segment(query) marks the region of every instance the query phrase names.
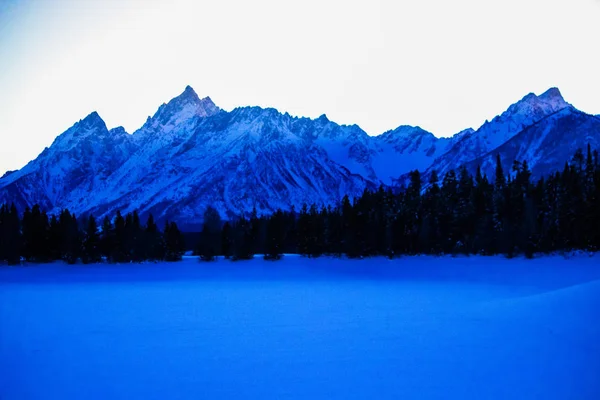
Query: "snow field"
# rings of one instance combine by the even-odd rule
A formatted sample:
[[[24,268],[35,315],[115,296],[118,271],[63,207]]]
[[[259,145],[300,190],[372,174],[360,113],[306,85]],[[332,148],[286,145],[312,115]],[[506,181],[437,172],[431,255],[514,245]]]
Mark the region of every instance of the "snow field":
[[[189,257],[179,263],[76,266],[57,264],[0,269],[0,399],[233,399],[318,399],[599,399],[600,391],[600,256],[578,255],[568,259],[558,256],[530,260],[494,258],[409,257],[391,261],[381,258],[367,260],[307,259],[289,255],[279,262],[252,261],[235,263],[221,260],[207,265]]]

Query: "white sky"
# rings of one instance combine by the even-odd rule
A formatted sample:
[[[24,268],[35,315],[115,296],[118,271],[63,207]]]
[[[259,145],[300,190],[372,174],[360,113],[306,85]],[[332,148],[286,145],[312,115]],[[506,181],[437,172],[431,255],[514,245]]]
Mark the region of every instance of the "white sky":
[[[337,123],[358,124],[372,136],[402,124],[418,125],[440,136],[447,136],[469,127],[477,127],[529,92],[540,93],[553,86],[559,87],[567,100],[583,111],[600,114],[600,0],[378,0],[196,0],[0,0],[0,171],[19,168],[39,154],[55,137],[95,109],[111,128],[122,124],[131,133],[164,102],[181,93],[189,83],[201,97],[209,95],[224,110],[246,105],[271,106],[294,115],[316,117],[324,113]]]

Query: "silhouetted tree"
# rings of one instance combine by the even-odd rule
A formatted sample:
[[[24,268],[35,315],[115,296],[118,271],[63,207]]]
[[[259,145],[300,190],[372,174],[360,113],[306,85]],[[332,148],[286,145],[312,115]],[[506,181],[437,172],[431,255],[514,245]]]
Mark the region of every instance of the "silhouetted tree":
[[[184,241],[183,236],[179,230],[176,223],[167,221],[165,225],[164,233],[165,249],[165,261],[177,261],[181,260],[183,255],[185,251],[185,245]]]
[[[159,231],[152,214],[149,214],[145,228],[144,235],[144,250],[145,258],[153,261],[162,260],[165,258],[165,245],[160,231]]]
[[[83,248],[81,256],[82,261],[84,264],[101,262],[100,238],[96,221],[93,215],[90,215],[88,219],[85,234],[83,240]]]
[[[219,213],[215,208],[208,206],[205,211],[203,217],[204,220],[199,242],[196,247],[195,255],[199,255],[202,261],[214,261],[216,256],[221,253],[222,239],[221,235],[222,223]]]

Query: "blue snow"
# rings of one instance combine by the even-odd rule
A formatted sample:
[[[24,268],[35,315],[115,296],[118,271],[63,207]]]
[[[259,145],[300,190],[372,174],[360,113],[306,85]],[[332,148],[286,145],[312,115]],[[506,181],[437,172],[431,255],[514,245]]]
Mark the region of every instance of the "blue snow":
[[[391,261],[383,258],[366,260],[308,259],[287,255],[281,262],[251,261],[234,263],[222,260],[208,265],[190,257],[179,263],[75,266],[57,264],[16,267],[0,266],[0,399],[498,399],[600,399],[600,257],[580,254],[569,257],[549,256],[532,260],[476,257],[407,257]]]

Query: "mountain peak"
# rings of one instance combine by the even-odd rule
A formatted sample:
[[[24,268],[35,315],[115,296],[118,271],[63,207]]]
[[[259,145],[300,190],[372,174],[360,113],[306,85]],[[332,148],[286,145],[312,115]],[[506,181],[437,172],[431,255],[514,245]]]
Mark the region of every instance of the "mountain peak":
[[[93,111],[83,119],[80,121],[85,122],[98,122],[100,121],[104,122],[97,112],[98,111]]]
[[[218,108],[209,96],[207,96],[201,99],[194,90],[191,86],[187,85],[182,93],[178,96],[170,101],[169,104],[176,102],[182,105],[189,103],[197,104],[198,106],[206,111],[208,109],[216,109]]]
[[[427,135],[433,135],[433,134],[423,129],[420,126],[402,125],[395,129],[388,132],[386,134],[401,137],[413,137]]]
[[[96,111],[93,111],[83,119],[78,122],[83,126],[84,126],[88,128],[97,127],[106,129],[106,124]]]
[[[189,85],[187,85],[184,90],[180,96],[177,97],[182,98],[186,98],[195,101],[200,101],[199,97],[192,87]]]
[[[110,133],[117,135],[128,135],[128,134],[123,126],[119,126],[109,130]]]
[[[531,92],[518,102],[510,106],[506,113],[502,116],[511,115],[513,116],[518,114],[533,117],[537,120],[541,119],[544,115],[548,115],[561,110],[569,106],[562,96],[558,88],[551,88],[539,96],[538,96]]]
[[[560,91],[557,87],[552,87],[545,92],[539,96],[539,98],[545,101],[551,101],[562,102],[564,103],[565,101]]]
[[[195,117],[208,117],[216,114],[220,110],[208,96],[201,100],[192,87],[188,85],[180,95],[172,99],[167,103],[161,105],[153,117],[149,117],[146,122],[146,126],[151,126],[156,129],[159,125],[163,126],[168,125],[174,126],[191,119]]]

